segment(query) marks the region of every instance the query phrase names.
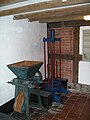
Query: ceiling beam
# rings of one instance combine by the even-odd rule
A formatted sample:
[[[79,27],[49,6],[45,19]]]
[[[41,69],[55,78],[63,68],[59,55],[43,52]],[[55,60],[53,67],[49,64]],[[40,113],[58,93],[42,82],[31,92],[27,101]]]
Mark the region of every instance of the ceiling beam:
[[[0,0],[0,6],[6,6],[4,5],[14,4],[14,3],[26,1],[27,0]]]
[[[66,27],[75,27],[86,26],[90,26],[90,21],[80,20],[74,20],[76,21],[72,20],[74,21],[70,21],[60,22],[56,22],[48,23],[47,26],[49,28],[53,28]]]
[[[55,15],[51,17],[52,16],[44,17],[45,16],[41,17],[33,18],[28,18],[30,22],[31,20],[31,22],[35,21],[46,22],[44,21],[49,22],[50,21],[55,22],[59,20],[59,21],[63,21],[74,20],[79,20],[83,19],[83,16],[90,14],[90,11],[83,11],[79,12],[76,12],[72,14],[73,13],[66,14],[68,15],[63,14],[62,16],[62,14],[58,15],[53,14]]]
[[[60,7],[66,6],[79,4],[90,3],[90,0],[69,0],[66,2],[62,2],[62,0],[51,0],[53,1],[43,2],[39,2],[41,3],[27,5],[22,7],[14,8],[7,10],[0,11],[0,16],[4,16],[9,15],[21,13],[34,11],[38,10],[42,10],[51,8]],[[6,1],[8,0],[4,0]]]
[[[44,19],[50,17],[48,18],[53,17],[54,17],[54,18],[59,16],[60,18],[60,16],[69,15],[80,14],[84,13],[84,14],[88,12],[89,15],[90,11],[89,13],[90,9],[90,3],[89,5],[79,6],[67,8],[60,9],[54,10],[50,10],[41,12],[26,14],[18,15],[14,16],[14,18],[15,20],[29,18],[31,20],[35,19],[40,18]]]
[[[57,18],[59,17],[50,19],[39,20],[40,23],[45,23],[58,22],[68,21],[79,20],[83,20],[83,16],[76,16],[72,15],[74,16],[69,16],[65,17],[67,16],[61,17]]]

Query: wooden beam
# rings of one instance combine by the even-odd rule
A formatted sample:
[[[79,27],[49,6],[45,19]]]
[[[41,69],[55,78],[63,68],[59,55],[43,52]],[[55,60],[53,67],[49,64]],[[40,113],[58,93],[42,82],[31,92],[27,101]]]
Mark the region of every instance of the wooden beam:
[[[22,7],[14,8],[7,10],[0,11],[0,16],[3,16],[15,14],[27,12],[39,10],[51,8],[60,7],[66,6],[79,4],[90,3],[90,1],[88,0],[69,0],[66,2],[62,2],[62,0],[53,0],[51,1],[38,3],[36,4],[27,5]],[[24,0],[13,0],[16,1],[26,1]],[[12,0],[6,0],[4,1],[9,1],[9,2]],[[2,1],[1,4],[3,3]]]
[[[61,57],[61,59],[66,60],[74,60],[75,59],[75,55],[65,54],[55,54],[55,56],[52,56],[56,59],[60,59],[60,55]],[[78,58],[78,60],[81,60],[82,59],[82,55],[79,55]],[[50,60],[52,57],[50,53],[49,56]]]
[[[66,21],[70,20],[68,21],[73,20],[83,20],[83,16],[86,15],[90,14],[90,11],[85,12],[87,11],[82,11],[77,13],[76,12],[72,14],[73,13],[70,13],[66,15],[58,14],[60,15],[56,14],[57,15],[53,14],[55,15],[51,17],[52,16],[44,17],[46,16],[40,17],[39,16],[36,18],[28,18],[31,22],[34,21],[47,22],[55,22]]]
[[[79,57],[79,32],[80,28],[79,27],[75,27],[74,29],[73,38],[74,36],[73,43],[73,53],[74,57],[73,62],[73,82],[77,83],[78,81],[78,71]]]
[[[66,15],[71,14],[71,15],[79,13],[77,14],[82,13],[84,13],[82,12],[87,13],[87,11],[90,11],[90,3],[89,5],[79,6],[72,7],[68,8],[64,8],[55,10],[51,10],[40,12],[26,14],[18,15],[14,16],[14,18],[15,20],[29,18],[30,19],[34,19],[39,17],[40,18],[53,17],[58,16],[56,17],[61,16],[62,16]]]
[[[83,20],[83,16],[66,16],[68,17],[61,16],[63,17],[53,18],[52,19],[50,18],[51,19],[39,20],[40,23],[46,23],[57,22],[68,21],[79,20]]]
[[[60,57],[61,55],[61,59],[68,60],[73,60],[73,55],[63,54],[59,55],[61,54],[55,54],[55,56],[53,56],[55,59],[60,59]],[[52,56],[50,55],[52,54],[49,54],[49,56],[50,60]]]
[[[27,0],[0,0],[0,6],[6,6],[4,5],[14,4],[14,3],[26,1]]]
[[[49,28],[55,28],[64,27],[62,26],[67,27],[75,27],[86,26],[90,26],[90,21],[80,20],[76,20],[74,21],[70,21],[60,22],[56,22],[48,23],[47,26]]]

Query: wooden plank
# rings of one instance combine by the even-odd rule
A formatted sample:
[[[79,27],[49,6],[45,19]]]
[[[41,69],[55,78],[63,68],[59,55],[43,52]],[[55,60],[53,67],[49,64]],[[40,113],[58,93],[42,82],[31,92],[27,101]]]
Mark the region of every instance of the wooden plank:
[[[15,100],[14,107],[14,111],[19,112],[20,112],[24,101],[25,96],[24,92],[20,92],[16,98]]]
[[[53,17],[58,16],[56,17],[61,16],[67,15],[70,14],[74,15],[72,14],[78,14],[76,13],[80,14],[78,13],[84,13],[82,12],[87,13],[87,11],[90,11],[90,3],[89,5],[79,6],[72,7],[68,8],[65,8],[53,10],[43,11],[34,13],[24,14],[14,16],[14,18],[15,20],[29,18],[30,19],[39,18],[37,17],[42,18],[49,17]]]
[[[45,2],[41,2],[36,4],[28,5],[22,7],[14,8],[7,10],[0,11],[0,16],[10,15],[14,14],[27,12],[39,10],[51,8],[60,7],[66,6],[79,4],[90,3],[90,1],[88,0],[69,0],[66,2],[62,2],[62,0],[53,0],[51,1]],[[6,0],[4,1],[7,3],[10,3],[11,0]],[[24,0],[13,0],[16,1],[26,1]],[[5,4],[2,0],[2,2],[0,4]],[[6,1],[10,1],[8,2],[6,2]]]
[[[77,20],[75,21],[70,21],[60,22],[56,22],[48,23],[47,26],[49,28],[58,28],[63,26],[66,27],[75,27],[86,26],[90,26],[90,21],[81,20]]]
[[[60,17],[52,18],[41,20],[38,21],[41,23],[46,23],[59,22],[66,21],[79,20],[83,20],[83,16],[69,16],[65,17]],[[34,21],[36,21],[35,19]]]
[[[74,60],[75,59],[75,55],[65,54],[55,54],[55,56],[52,56],[56,59],[60,59],[60,55],[61,57],[61,59],[68,60]],[[80,60],[82,59],[82,55],[80,55],[77,57],[79,61]],[[52,54],[47,54],[49,55],[49,58],[53,57],[50,55]]]
[[[79,12],[75,13],[77,12],[73,13],[75,14],[69,13],[67,15],[57,14],[53,14],[55,15],[51,17],[51,16],[46,17],[44,16],[40,17],[42,16],[38,17],[40,16],[33,18],[27,18],[31,21],[35,21],[46,22],[55,22],[66,21],[70,20],[68,21],[73,20],[83,20],[83,16],[90,14],[90,11],[83,11]]]
[[[61,57],[61,59],[69,60],[73,60],[73,55],[65,54],[60,54],[62,55],[58,54],[55,54],[55,56],[52,56],[56,59],[60,59],[60,55]],[[52,57],[50,53],[49,56],[50,59]]]
[[[0,0],[0,6],[6,6],[4,5],[14,4],[14,3],[26,1],[27,0]]]
[[[74,29],[73,38],[74,36],[73,43],[73,53],[74,57],[73,62],[73,82],[77,83],[78,81],[78,70],[79,58],[78,60],[79,54],[79,30],[80,28],[79,27],[75,27]]]

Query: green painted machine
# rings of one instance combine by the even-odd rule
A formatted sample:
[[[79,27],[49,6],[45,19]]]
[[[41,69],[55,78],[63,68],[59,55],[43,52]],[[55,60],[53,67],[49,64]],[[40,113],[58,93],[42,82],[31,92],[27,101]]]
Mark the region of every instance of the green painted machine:
[[[37,95],[38,97],[39,104],[37,105],[43,109],[45,109],[42,105],[41,100],[39,86],[38,88],[39,84],[43,83],[42,82],[42,75],[40,71],[39,70],[40,68],[43,64],[43,62],[39,61],[22,61],[20,62],[19,62],[7,65],[10,70],[18,77],[16,78],[15,78],[11,81],[7,83],[9,83],[13,85],[15,85],[15,97],[14,110],[18,112],[22,112],[25,111],[27,116],[29,116],[30,115],[29,110],[29,106],[31,106],[30,103],[30,94],[33,93]]]

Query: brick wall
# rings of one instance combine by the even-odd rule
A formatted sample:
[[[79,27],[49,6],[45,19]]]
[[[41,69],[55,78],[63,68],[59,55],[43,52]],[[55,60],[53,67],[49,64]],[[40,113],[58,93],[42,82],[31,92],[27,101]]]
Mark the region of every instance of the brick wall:
[[[49,56],[49,69],[50,67],[49,72],[50,70],[49,74],[51,77],[52,71],[52,67],[51,65],[52,63],[56,66],[56,63],[57,65],[57,67],[55,67],[54,68],[54,73],[56,78],[57,76],[60,77],[60,64],[61,64],[61,78],[67,78],[69,82],[72,82],[73,80],[73,60],[69,60],[68,58],[68,60],[64,59],[61,59],[61,63],[60,61],[60,42],[56,42],[54,43],[55,47],[55,49],[52,45],[49,45],[52,43],[48,43],[49,49],[49,54],[53,53],[52,54],[55,52],[55,54],[59,54],[58,55],[57,59],[55,56],[55,59],[54,64],[51,60]],[[73,32],[74,28],[70,27],[63,27],[61,28],[51,28],[54,29],[55,31],[55,36],[56,38],[60,38],[62,39],[61,44],[61,54],[66,55],[73,55]],[[48,30],[48,38],[50,34],[49,31],[51,29],[50,27]],[[50,47],[52,46],[52,48]],[[57,60],[57,63],[56,62]]]

